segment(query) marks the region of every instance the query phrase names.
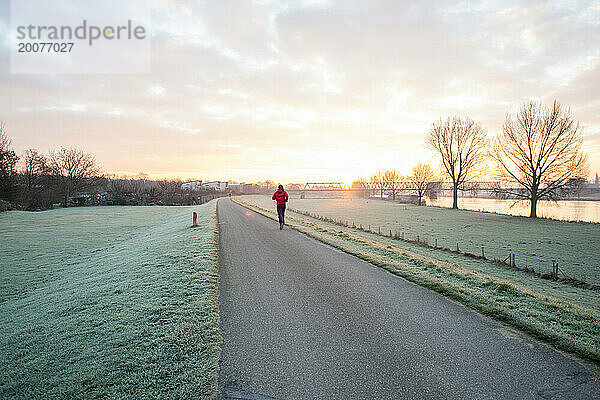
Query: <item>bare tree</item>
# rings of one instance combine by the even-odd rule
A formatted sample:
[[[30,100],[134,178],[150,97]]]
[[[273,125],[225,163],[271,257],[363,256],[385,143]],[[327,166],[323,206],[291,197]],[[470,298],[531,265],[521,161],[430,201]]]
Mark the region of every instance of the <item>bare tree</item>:
[[[351,190],[354,190],[359,191],[361,196],[363,197],[367,197],[367,195],[369,188],[368,181],[364,178],[361,177],[353,181],[351,185]]]
[[[414,192],[418,198],[418,205],[423,205],[423,196],[431,196],[437,185],[435,173],[429,164],[419,163],[412,170],[412,175],[410,175],[409,180],[412,183]]]
[[[362,190],[367,188],[368,186],[368,181],[364,178],[360,177],[352,182],[351,187],[351,189],[356,190]]]
[[[386,187],[385,183],[384,172],[380,170],[370,178],[370,182],[372,186],[372,188],[379,191],[380,193],[380,197],[383,198],[383,194]]]
[[[25,179],[25,186],[30,190],[36,187],[40,184],[42,179],[48,172],[47,161],[45,156],[41,154],[35,149],[26,149],[23,154],[23,162],[24,164],[23,175]]]
[[[149,175],[148,174],[143,172],[139,172],[137,176],[137,178],[140,182],[141,187],[140,191],[144,193],[147,189],[147,183],[150,179]]]
[[[0,120],[0,151],[5,152],[10,150],[10,147],[12,143],[12,141],[8,136],[6,132],[6,126],[4,122]]]
[[[4,122],[0,121],[0,198],[10,201],[14,199],[16,192],[16,185],[15,178],[17,173],[16,166],[19,158],[15,152],[11,147],[12,142],[6,132],[6,128]]]
[[[392,195],[392,199],[395,200],[396,194],[400,186],[400,181],[401,183],[402,178],[401,174],[395,169],[387,170],[383,173],[384,184],[386,188]]]
[[[580,125],[572,117],[570,110],[563,108],[556,100],[550,108],[534,100],[522,105],[520,111],[514,115],[507,115],[502,132],[495,138],[491,155],[498,165],[500,177],[503,181],[518,185],[522,190],[509,190],[508,193],[515,197],[530,201],[530,218],[537,218],[537,201],[544,199],[556,200],[576,182],[587,177],[589,166],[587,155],[582,152],[582,137]]]
[[[69,197],[78,192],[94,187],[98,180],[100,169],[92,155],[76,148],[68,148],[62,147],[57,150],[51,151],[48,160],[48,167],[50,172],[56,183],[58,189],[64,200],[64,205],[67,206]]]
[[[435,150],[440,154],[442,163],[442,171],[451,179],[453,186],[453,208],[457,209],[458,190],[462,190],[464,183],[471,179],[476,171],[476,168],[485,156],[486,144],[486,132],[480,125],[468,117],[462,119],[458,117],[455,117],[444,120],[441,119],[433,124],[432,128],[426,138],[426,143],[428,147]]]

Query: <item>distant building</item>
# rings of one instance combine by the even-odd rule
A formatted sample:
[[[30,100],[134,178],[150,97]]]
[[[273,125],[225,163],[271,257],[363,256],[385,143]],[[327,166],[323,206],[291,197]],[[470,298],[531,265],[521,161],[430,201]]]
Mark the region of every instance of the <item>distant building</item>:
[[[228,183],[226,182],[216,181],[212,181],[210,182],[206,182],[201,185],[202,189],[212,190],[221,191],[225,191],[228,187]]]
[[[181,185],[181,189],[184,190],[199,190],[202,185],[202,180],[196,180],[192,181],[186,182]]]
[[[236,192],[242,192],[244,187],[245,183],[229,183],[227,187],[230,190]]]

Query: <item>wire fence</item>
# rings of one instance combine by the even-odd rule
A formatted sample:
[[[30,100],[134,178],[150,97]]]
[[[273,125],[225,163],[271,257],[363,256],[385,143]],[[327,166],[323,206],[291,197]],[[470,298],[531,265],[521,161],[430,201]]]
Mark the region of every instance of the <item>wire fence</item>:
[[[507,262],[513,267],[523,270],[531,271],[541,275],[545,274],[558,279],[559,273],[565,276],[564,272],[560,268],[557,262],[553,260],[547,260],[540,258],[511,252],[505,262]]]

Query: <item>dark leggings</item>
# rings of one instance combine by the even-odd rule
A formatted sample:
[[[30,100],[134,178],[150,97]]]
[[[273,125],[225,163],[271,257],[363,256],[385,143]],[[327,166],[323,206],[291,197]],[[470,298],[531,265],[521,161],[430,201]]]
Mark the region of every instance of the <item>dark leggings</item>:
[[[284,224],[284,215],[286,207],[286,205],[284,204],[278,204],[277,207],[277,209],[279,221],[280,224]]]

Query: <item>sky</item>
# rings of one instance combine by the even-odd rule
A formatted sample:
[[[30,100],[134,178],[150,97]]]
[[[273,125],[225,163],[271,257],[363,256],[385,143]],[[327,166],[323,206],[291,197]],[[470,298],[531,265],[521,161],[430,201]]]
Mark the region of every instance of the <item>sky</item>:
[[[0,116],[17,152],[33,147],[43,152],[62,146],[76,146],[93,154],[105,172],[132,175],[143,172],[154,176],[254,182],[269,179],[279,182],[351,181],[392,167],[407,175],[418,162],[439,163],[433,153],[424,146],[424,137],[435,120],[453,115],[468,116],[481,123],[491,137],[500,131],[507,113],[515,112],[523,102],[533,99],[548,103],[556,99],[569,108],[583,127],[585,151],[589,154],[592,175],[600,168],[600,4],[592,1],[477,1],[455,2],[422,0],[412,1],[310,1],[151,1],[151,72],[139,74],[11,74],[9,50],[10,1],[0,0]],[[117,7],[114,17],[129,17]],[[71,7],[85,7],[85,3],[73,1]]]

